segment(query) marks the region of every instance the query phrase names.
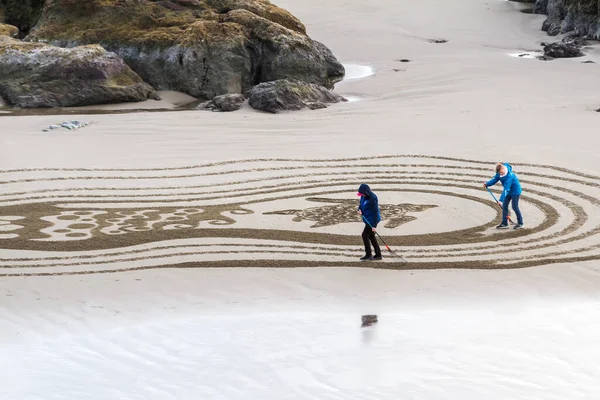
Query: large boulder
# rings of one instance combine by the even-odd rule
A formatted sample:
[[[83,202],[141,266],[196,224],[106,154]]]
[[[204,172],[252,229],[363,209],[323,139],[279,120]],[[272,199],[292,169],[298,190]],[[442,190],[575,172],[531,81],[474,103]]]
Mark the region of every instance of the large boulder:
[[[109,103],[140,101],[158,97],[153,88],[144,82],[116,54],[108,52],[98,45],[91,45],[67,49],[40,43],[29,43],[4,36],[0,38],[0,95],[11,105],[24,108],[81,106]]]
[[[245,93],[253,86],[262,82],[284,78],[293,78],[330,87],[344,76],[344,69],[329,49],[307,36],[304,25],[290,13],[272,4],[267,0],[166,0],[162,1],[140,0],[46,0],[40,19],[27,37],[27,41],[41,41],[64,47],[96,43],[121,56],[134,71],[158,90],[177,90],[196,97],[210,99],[215,96],[228,93]]]
[[[307,83],[293,79],[284,79],[280,80],[272,81],[262,83],[252,88],[249,92],[249,104],[256,109],[272,113],[277,113],[281,111],[293,111],[302,109],[306,107],[313,109],[325,108],[328,103],[336,103],[347,100],[341,96],[332,92],[326,88],[312,83]]]

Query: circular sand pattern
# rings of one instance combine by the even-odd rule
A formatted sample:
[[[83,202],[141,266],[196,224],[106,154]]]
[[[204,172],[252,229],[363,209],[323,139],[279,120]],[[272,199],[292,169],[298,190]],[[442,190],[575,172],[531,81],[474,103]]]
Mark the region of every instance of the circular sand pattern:
[[[92,273],[167,267],[237,267],[354,266],[384,268],[515,268],[559,262],[575,262],[600,258],[600,177],[548,165],[512,164],[524,187],[521,205],[525,218],[526,230],[494,230],[500,216],[499,209],[481,183],[491,177],[494,162],[419,155],[399,155],[345,159],[315,160],[273,159],[243,160],[177,168],[134,169],[31,169],[0,171],[0,221],[12,224],[17,215],[20,229],[11,230],[10,237],[0,237],[0,272],[3,276]],[[360,235],[362,224],[356,213],[358,184],[367,182],[379,196],[383,219],[379,231],[389,245],[409,261],[405,266],[385,253],[383,262],[362,263],[357,260],[363,253]]]

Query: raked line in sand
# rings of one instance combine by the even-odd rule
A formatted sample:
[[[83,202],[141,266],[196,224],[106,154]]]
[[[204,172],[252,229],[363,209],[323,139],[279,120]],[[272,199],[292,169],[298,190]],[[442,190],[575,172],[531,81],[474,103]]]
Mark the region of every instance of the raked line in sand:
[[[300,160],[284,159],[243,160],[177,168],[131,169],[25,169],[0,171],[0,249],[0,271],[1,275],[45,275],[104,272],[167,267],[300,266],[370,266],[378,268],[516,268],[552,263],[600,259],[600,177],[545,165],[521,164],[514,167],[525,189],[522,200],[526,229],[497,232],[493,227],[499,220],[500,210],[480,184],[489,178],[492,162],[420,155],[399,155],[345,159]],[[361,222],[356,212],[357,198],[354,193],[361,182],[368,182],[380,198],[383,220],[379,231],[389,244],[410,262],[402,266],[394,258],[386,257],[383,262],[366,264],[357,261],[362,252],[360,236]]]

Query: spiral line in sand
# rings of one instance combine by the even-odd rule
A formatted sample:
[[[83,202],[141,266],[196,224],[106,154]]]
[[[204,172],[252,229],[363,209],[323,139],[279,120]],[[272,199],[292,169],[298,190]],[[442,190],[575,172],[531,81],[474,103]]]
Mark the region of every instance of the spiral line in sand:
[[[283,267],[310,266],[368,266],[380,268],[516,268],[551,263],[600,259],[600,177],[546,165],[525,164],[513,165],[524,187],[521,202],[527,229],[502,231],[494,229],[500,218],[499,208],[480,184],[491,177],[492,162],[422,155],[399,155],[324,160],[263,159],[231,161],[175,168],[129,169],[25,169],[0,171],[0,276],[98,273],[151,268],[246,266]],[[380,198],[383,219],[380,231],[388,243],[410,262],[403,266],[394,259],[386,256],[382,262],[362,263],[357,260],[363,250],[360,235],[362,225],[356,213],[356,188],[363,182],[369,183]]]

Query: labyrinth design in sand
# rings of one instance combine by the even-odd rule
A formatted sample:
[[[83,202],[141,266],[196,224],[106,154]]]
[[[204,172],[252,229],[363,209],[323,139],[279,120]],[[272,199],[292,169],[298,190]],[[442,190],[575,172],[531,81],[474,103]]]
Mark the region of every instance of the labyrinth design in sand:
[[[559,262],[575,262],[600,258],[600,177],[548,165],[512,164],[524,187],[521,205],[527,229],[498,231],[493,227],[499,222],[500,210],[480,184],[492,176],[493,162],[420,155],[389,156],[320,160],[264,159],[231,161],[176,168],[126,169],[25,169],[0,171],[0,276],[79,274],[170,267],[273,267],[352,266],[383,268],[515,268]],[[357,260],[364,252],[360,235],[363,226],[356,212],[358,198],[355,194],[360,183],[368,183],[379,196],[383,220],[379,232],[393,249],[404,256],[409,264],[403,265],[388,256],[381,262],[361,262]],[[499,183],[494,189],[498,196],[501,187]]]

